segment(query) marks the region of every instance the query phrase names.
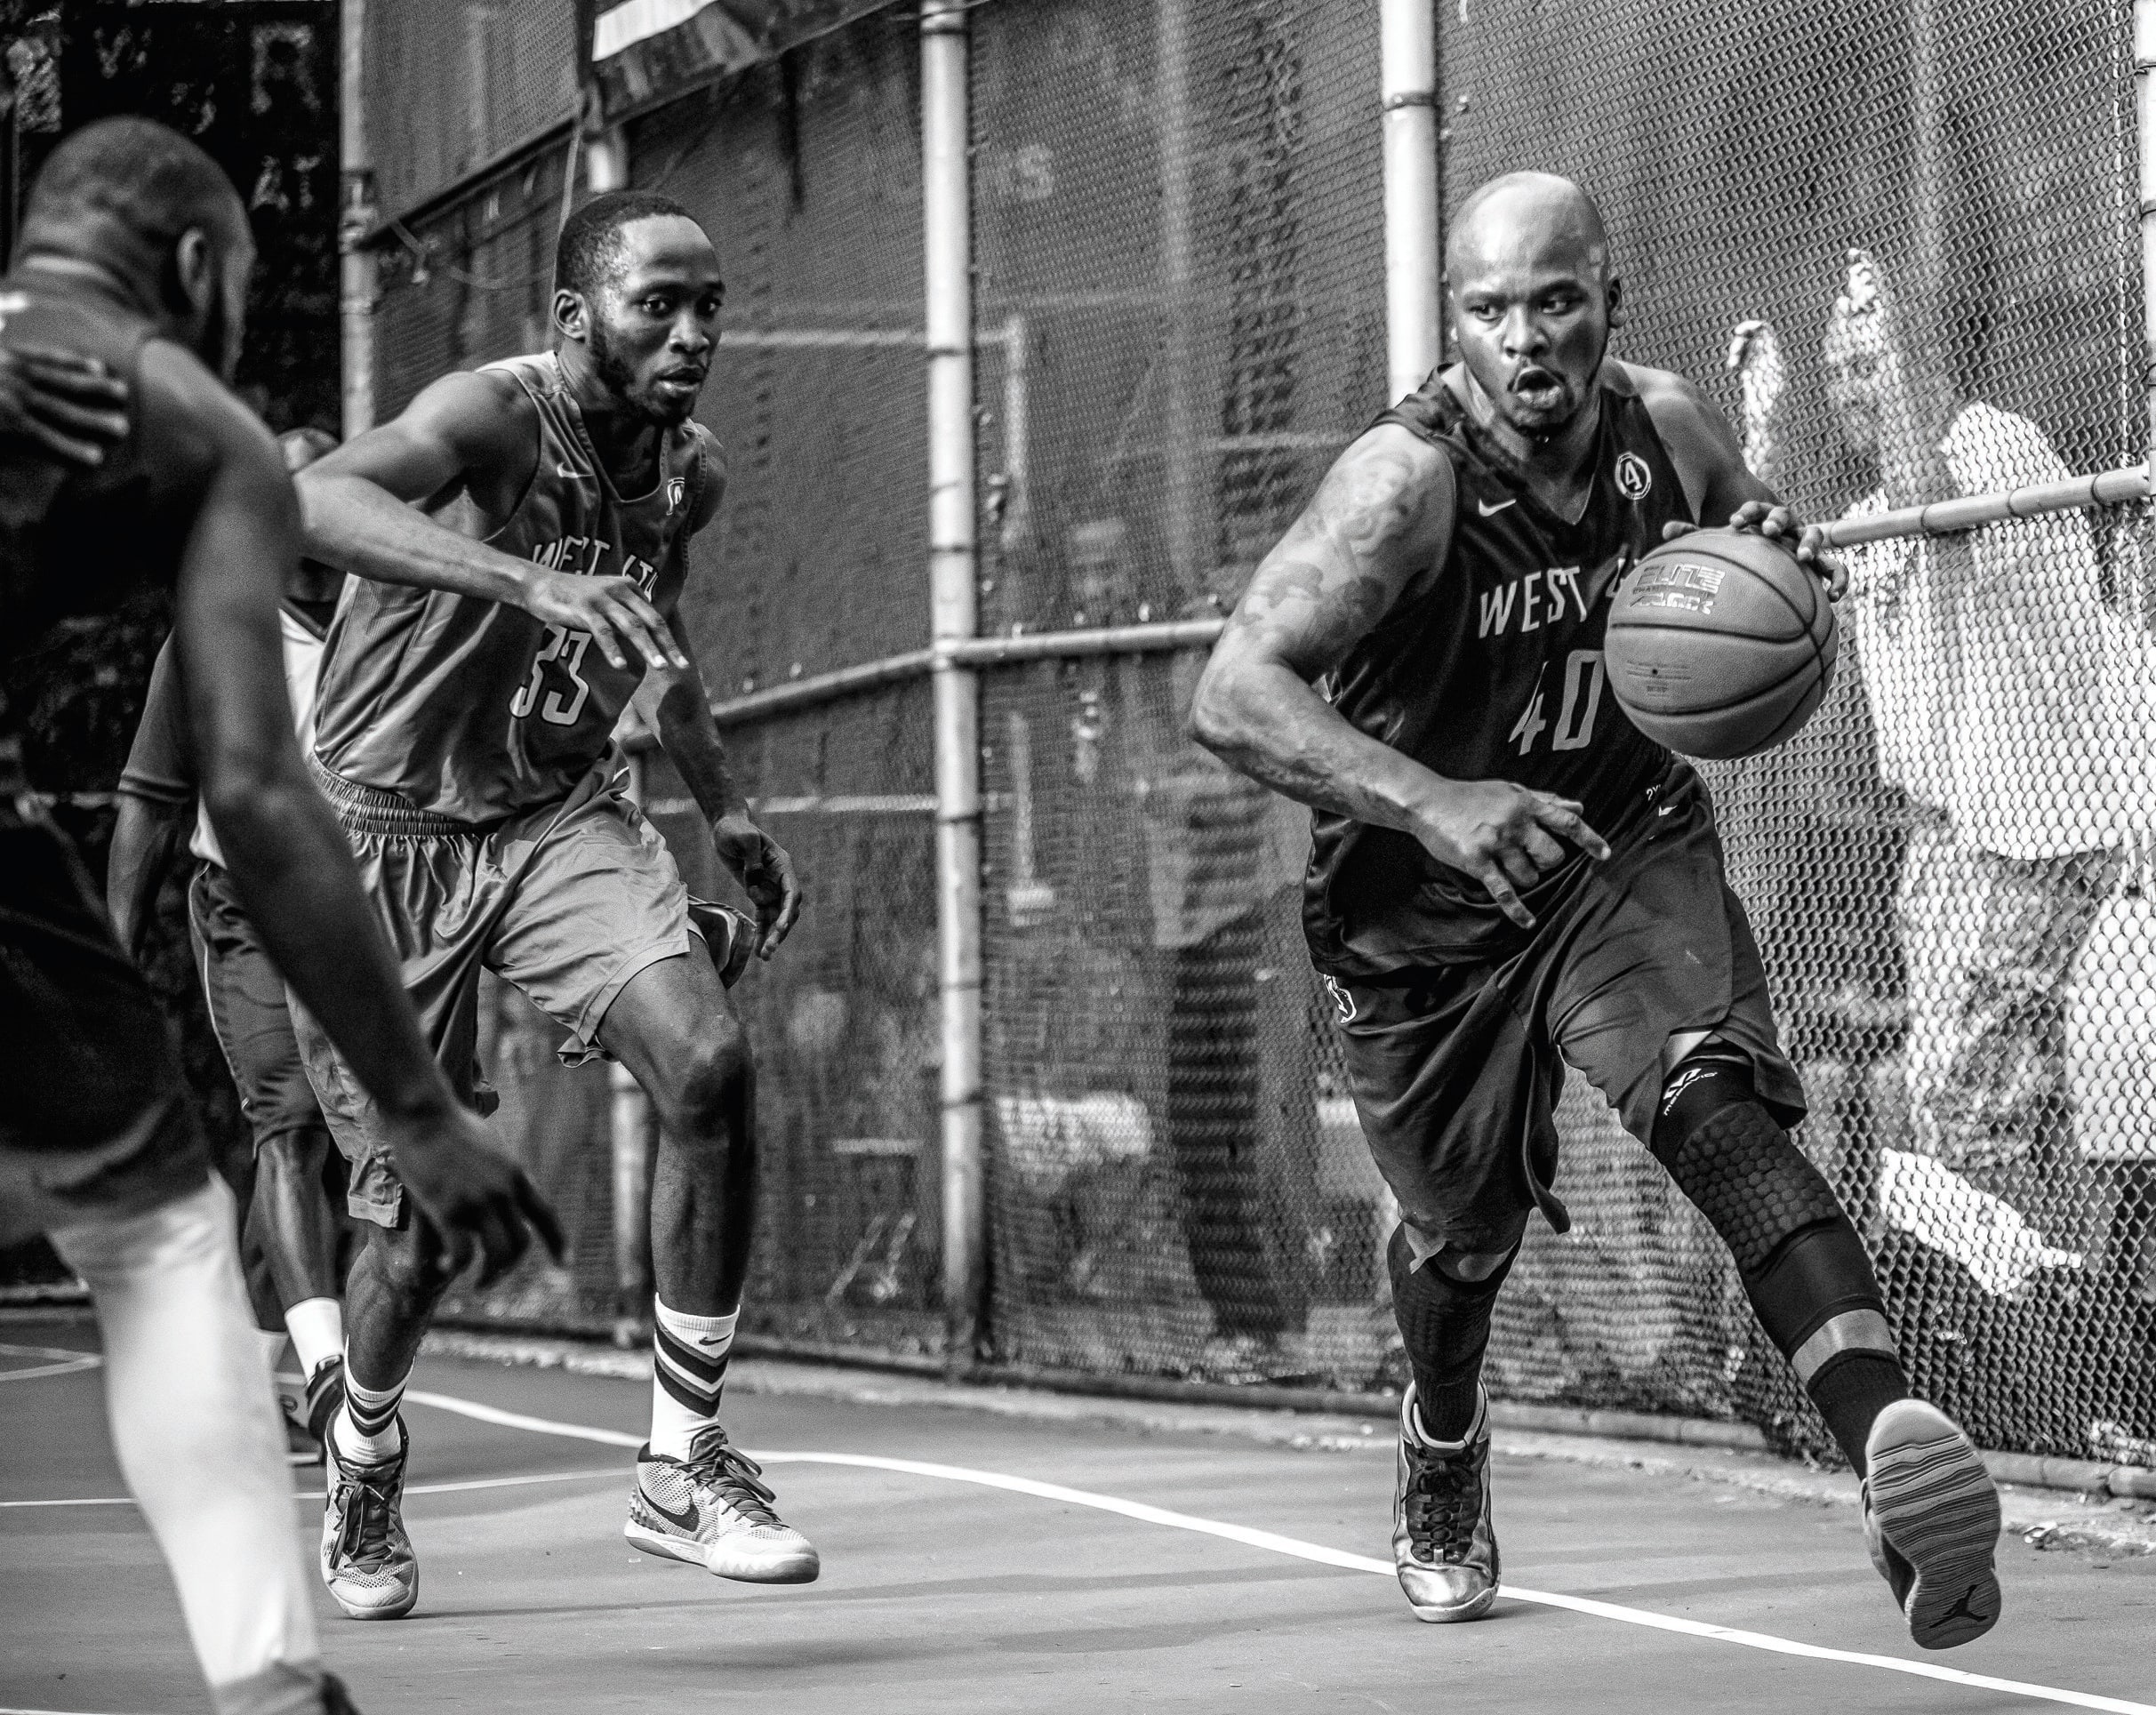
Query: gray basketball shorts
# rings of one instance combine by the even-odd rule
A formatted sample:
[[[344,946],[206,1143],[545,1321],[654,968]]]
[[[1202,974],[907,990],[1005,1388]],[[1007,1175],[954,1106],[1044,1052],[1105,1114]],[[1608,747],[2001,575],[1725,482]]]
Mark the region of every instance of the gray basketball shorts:
[[[573,1062],[598,1055],[597,1033],[611,1004],[634,977],[654,962],[693,950],[687,892],[661,837],[619,789],[603,761],[568,797],[482,825],[462,824],[413,809],[401,798],[317,772],[357,857],[363,886],[392,947],[423,1030],[458,1095],[474,1106],[479,974],[484,967],[510,982],[569,1033],[564,1057]],[[351,1165],[349,1214],[388,1228],[404,1224],[406,1203],[381,1132],[374,1104],[304,1008],[294,1007],[301,1053],[333,1137]]]
[[[1340,1014],[1351,1094],[1376,1164],[1396,1197],[1417,1264],[1439,1251],[1502,1253],[1518,1243],[1536,1208],[1561,1233],[1571,1222],[1556,1190],[1560,1143],[1552,1114],[1568,1067],[1600,1090],[1634,1138],[1649,1142],[1662,1086],[1664,1048],[1672,1036],[1706,1030],[1751,1060],[1758,1095],[1780,1123],[1792,1126],[1805,1112],[1801,1083],[1779,1043],[1759,957],[1741,904],[1727,886],[1710,798],[1702,781],[1674,768],[1656,802],[1611,838],[1613,854],[1605,863],[1581,863],[1574,885],[1545,910],[1526,946],[1496,962],[1419,967],[1372,978],[1326,977]]]

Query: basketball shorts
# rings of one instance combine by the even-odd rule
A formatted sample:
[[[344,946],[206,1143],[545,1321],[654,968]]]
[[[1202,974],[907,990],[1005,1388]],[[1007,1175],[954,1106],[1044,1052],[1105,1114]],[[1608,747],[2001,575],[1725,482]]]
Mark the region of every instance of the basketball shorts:
[[[67,839],[44,821],[0,800],[0,1038],[7,1045],[0,1084],[0,1246],[53,1229],[138,1215],[200,1190],[210,1167],[164,1015],[140,974],[121,950],[82,862]]]
[[[211,1022],[232,1075],[255,1148],[287,1133],[322,1126],[322,1113],[301,1058],[285,985],[240,905],[228,872],[219,865],[204,862],[188,887],[188,906],[195,953]]]
[[[423,1030],[459,1097],[475,1105],[478,981],[484,968],[510,982],[569,1033],[562,1056],[573,1064],[600,1055],[597,1035],[610,1006],[630,980],[653,963],[692,950],[687,892],[662,839],[623,794],[609,764],[602,761],[565,799],[477,827],[417,810],[399,797],[315,770],[353,845],[365,891],[397,957]],[[333,1137],[352,1167],[347,1204],[352,1215],[388,1228],[405,1222],[405,1198],[391,1163],[373,1103],[303,1007],[294,1007],[302,1056]]]
[[[1663,1084],[1663,1055],[1671,1036],[1707,1030],[1751,1061],[1759,1097],[1783,1125],[1795,1124],[1805,1110],[1800,1082],[1779,1045],[1760,960],[1741,904],[1727,886],[1709,794],[1690,767],[1677,763],[1625,828],[1607,833],[1614,852],[1605,863],[1579,865],[1575,883],[1544,910],[1527,945],[1499,962],[1423,967],[1352,981],[1328,977],[1342,1029],[1350,1090],[1377,1166],[1396,1196],[1417,1263],[1443,1249],[1495,1254],[1516,1245],[1536,1208],[1561,1233],[1571,1222],[1555,1190],[1559,1149],[1553,1112],[1567,1066],[1589,1078],[1642,1144],[1649,1142]]]

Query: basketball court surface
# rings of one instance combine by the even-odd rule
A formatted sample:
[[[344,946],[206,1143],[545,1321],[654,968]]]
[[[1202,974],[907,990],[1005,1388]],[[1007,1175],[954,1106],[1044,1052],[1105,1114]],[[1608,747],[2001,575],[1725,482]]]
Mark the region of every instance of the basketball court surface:
[[[927,1404],[919,1387],[887,1403],[732,1390],[727,1419],[825,1559],[816,1585],[759,1591],[634,1552],[621,1538],[629,1457],[648,1414],[648,1382],[429,1357],[405,1406],[416,1446],[405,1513],[422,1558],[419,1610],[401,1623],[349,1623],[317,1591],[326,1654],[367,1711],[1955,1711],[2156,1709],[2156,1556],[2001,1543],[2008,1616],[1990,1637],[1944,1656],[1913,1648],[1866,1559],[1854,1509],[1650,1471],[1500,1454],[1495,1504],[1508,1587],[1491,1619],[1458,1628],[1417,1625],[1393,1583],[1386,1539],[1392,1462],[1382,1427],[1347,1448],[1140,1429],[1081,1405],[1052,1422]],[[93,1325],[60,1317],[0,1326],[0,1711],[191,1715],[206,1709],[164,1568],[120,1484],[105,1431]],[[301,1470],[293,1523],[313,1555],[321,1477]]]

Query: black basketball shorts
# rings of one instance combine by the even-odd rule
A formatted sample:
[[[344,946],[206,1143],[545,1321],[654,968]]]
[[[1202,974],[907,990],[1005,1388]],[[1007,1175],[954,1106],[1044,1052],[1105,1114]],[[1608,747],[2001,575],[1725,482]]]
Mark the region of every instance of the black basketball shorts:
[[[1555,1190],[1559,1150],[1553,1112],[1567,1066],[1599,1088],[1632,1136],[1648,1142],[1663,1085],[1663,1057],[1671,1037],[1706,1030],[1751,1059],[1758,1095],[1781,1123],[1792,1126],[1805,1111],[1800,1081],[1779,1045],[1763,970],[1742,905],[1727,886],[1709,793],[1689,767],[1676,764],[1641,814],[1610,837],[1610,860],[1580,865],[1575,883],[1544,910],[1527,945],[1499,962],[1424,967],[1351,981],[1328,976],[1343,1029],[1350,1088],[1375,1162],[1397,1198],[1417,1264],[1441,1249],[1489,1254],[1511,1249],[1537,1207],[1560,1233],[1570,1221]]]
[[[164,1016],[143,979],[122,951],[72,845],[50,825],[0,800],[0,1038],[6,1045],[0,1080],[0,1245],[90,1221],[137,1215],[201,1189],[211,1170]]]

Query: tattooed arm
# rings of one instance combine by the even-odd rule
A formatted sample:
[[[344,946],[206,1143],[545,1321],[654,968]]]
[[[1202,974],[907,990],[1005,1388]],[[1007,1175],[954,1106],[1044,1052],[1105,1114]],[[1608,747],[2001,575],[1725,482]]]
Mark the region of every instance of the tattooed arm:
[[[1601,858],[1608,848],[1581,818],[1579,804],[1508,781],[1447,780],[1352,725],[1311,687],[1379,625],[1409,581],[1448,552],[1457,497],[1447,456],[1399,426],[1383,425],[1359,437],[1331,469],[1313,501],[1259,567],[1213,653],[1195,695],[1191,736],[1238,770],[1293,799],[1415,837],[1434,857],[1480,882],[1513,921],[1530,927],[1535,921],[1516,894],[1567,858],[1557,835]]]

